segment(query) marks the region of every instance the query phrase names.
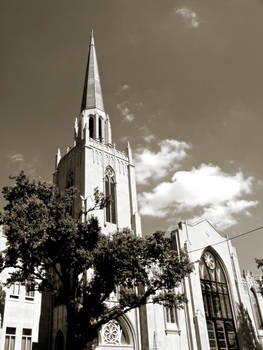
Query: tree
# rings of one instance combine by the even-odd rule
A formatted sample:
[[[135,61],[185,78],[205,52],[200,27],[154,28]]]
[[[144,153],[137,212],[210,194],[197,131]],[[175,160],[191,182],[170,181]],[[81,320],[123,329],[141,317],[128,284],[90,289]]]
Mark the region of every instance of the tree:
[[[5,301],[6,294],[4,289],[2,283],[0,283],[0,329],[2,326],[3,319],[4,317]]]
[[[248,350],[262,350],[262,348],[259,342],[253,325],[251,319],[247,310],[244,306],[243,303],[241,303],[237,305],[237,335],[239,342],[240,349]]]
[[[258,269],[262,270],[261,271],[261,277],[256,281],[260,289],[262,295],[263,293],[263,273],[262,275],[263,271],[263,260],[261,257],[260,259],[256,258],[255,261],[257,264]]]
[[[185,300],[183,293],[175,293],[175,288],[179,286],[183,278],[193,270],[186,252],[172,249],[171,240],[161,232],[145,237],[138,237],[128,230],[107,236],[102,234],[96,217],[89,215],[88,222],[81,222],[82,213],[76,218],[72,217],[72,205],[79,195],[75,189],[69,189],[62,193],[54,186],[46,183],[30,181],[23,172],[18,176],[14,178],[15,182],[14,186],[4,187],[3,194],[7,202],[1,215],[1,221],[6,226],[7,248],[1,258],[1,270],[12,267],[12,271],[8,280],[9,285],[15,282],[29,283],[40,291],[49,291],[53,293],[57,305],[65,305],[67,313],[67,349],[85,349],[87,344],[95,339],[101,326],[111,320],[115,319],[135,308],[150,302],[171,306],[180,307]],[[107,203],[103,195],[96,190],[94,194],[94,209],[103,208]],[[114,303],[110,302],[109,297],[114,294],[119,296]]]

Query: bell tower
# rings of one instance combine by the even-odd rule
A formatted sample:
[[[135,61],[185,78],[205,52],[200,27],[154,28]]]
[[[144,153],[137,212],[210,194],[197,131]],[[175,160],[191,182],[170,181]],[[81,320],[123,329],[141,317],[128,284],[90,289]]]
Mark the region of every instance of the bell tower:
[[[75,119],[74,132],[74,138],[72,147],[67,147],[66,153],[62,156],[60,150],[57,151],[54,177],[54,181],[61,190],[73,186],[77,187],[80,192],[80,197],[76,202],[74,206],[74,215],[78,215],[81,209],[89,209],[92,205],[94,189],[97,188],[107,196],[110,195],[112,200],[110,205],[106,208],[95,211],[94,215],[98,217],[101,228],[104,233],[113,232],[120,229],[127,228],[131,229],[136,235],[141,235],[141,227],[140,218],[138,213],[135,174],[135,169],[132,158],[132,152],[129,143],[125,151],[118,150],[112,140],[112,136],[111,125],[109,115],[105,112],[95,45],[93,31],[90,40],[88,59],[84,83],[80,112],[79,116]]]

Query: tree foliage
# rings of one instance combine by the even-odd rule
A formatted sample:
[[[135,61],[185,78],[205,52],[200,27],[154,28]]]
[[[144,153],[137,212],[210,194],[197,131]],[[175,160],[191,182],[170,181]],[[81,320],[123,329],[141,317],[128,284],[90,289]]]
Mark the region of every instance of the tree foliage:
[[[257,264],[258,269],[262,270],[261,271],[261,277],[258,279],[257,280],[258,285],[262,294],[263,294],[263,260],[261,257],[260,259],[256,258],[255,260]]]
[[[108,235],[102,234],[96,217],[89,215],[88,222],[81,222],[82,212],[76,218],[72,217],[72,205],[80,197],[76,190],[69,189],[62,193],[54,186],[46,183],[30,181],[23,172],[15,178],[15,185],[3,188],[3,195],[7,202],[1,215],[2,224],[6,226],[7,247],[1,257],[1,269],[12,268],[8,281],[9,285],[15,282],[29,283],[40,291],[49,291],[53,293],[56,305],[65,305],[67,312],[68,333],[67,338],[67,348],[84,349],[87,343],[96,338],[99,328],[110,320],[115,319],[133,309],[149,302],[180,307],[185,300],[184,294],[175,291],[185,276],[193,270],[186,252],[171,249],[171,240],[160,231],[146,237],[138,237],[128,230]],[[94,209],[101,209],[108,203],[96,189],[94,196]]]

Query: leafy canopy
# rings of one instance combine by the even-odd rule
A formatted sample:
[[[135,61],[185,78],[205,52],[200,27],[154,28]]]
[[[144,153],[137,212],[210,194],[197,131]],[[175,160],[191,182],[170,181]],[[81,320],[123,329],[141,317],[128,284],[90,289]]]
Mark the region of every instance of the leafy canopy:
[[[185,300],[183,293],[175,292],[175,288],[179,287],[183,278],[192,271],[192,267],[185,252],[171,249],[171,240],[160,231],[146,237],[138,237],[128,230],[107,236],[102,233],[96,218],[89,213],[89,222],[82,222],[81,218],[83,213],[79,213],[77,218],[72,217],[72,206],[79,198],[78,192],[73,189],[69,189],[62,193],[53,185],[42,182],[30,181],[22,171],[19,176],[13,178],[15,182],[14,186],[4,187],[3,194],[7,202],[1,215],[1,220],[5,227],[5,233],[7,237],[7,247],[1,258],[1,271],[5,268],[12,268],[8,283],[29,281],[33,287],[43,291],[51,291],[55,297],[56,305],[61,304],[65,305],[67,309],[67,315],[69,338],[72,344],[79,342],[84,344],[96,337],[97,332],[101,325],[112,319],[116,319],[133,308],[141,306],[148,302],[158,303],[180,307]],[[102,194],[95,190],[94,197],[94,210],[103,208],[107,203]]]

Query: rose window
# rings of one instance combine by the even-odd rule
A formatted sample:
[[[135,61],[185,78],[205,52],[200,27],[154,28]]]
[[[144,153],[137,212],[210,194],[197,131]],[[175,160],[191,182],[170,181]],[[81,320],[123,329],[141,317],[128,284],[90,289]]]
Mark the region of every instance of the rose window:
[[[110,321],[106,324],[102,326],[102,336],[103,344],[121,344],[121,336],[122,332],[120,326],[117,321],[113,320],[111,321]]]
[[[212,255],[208,252],[204,254],[204,260],[208,268],[213,270],[214,268],[215,270],[215,261]]]

